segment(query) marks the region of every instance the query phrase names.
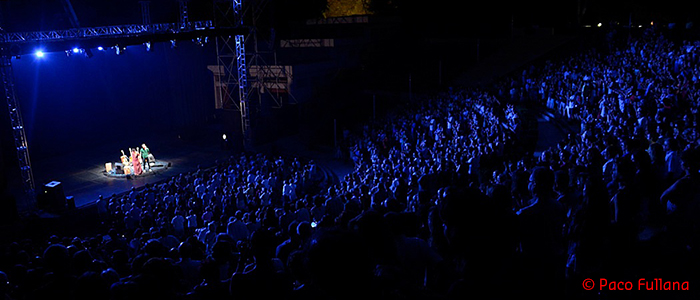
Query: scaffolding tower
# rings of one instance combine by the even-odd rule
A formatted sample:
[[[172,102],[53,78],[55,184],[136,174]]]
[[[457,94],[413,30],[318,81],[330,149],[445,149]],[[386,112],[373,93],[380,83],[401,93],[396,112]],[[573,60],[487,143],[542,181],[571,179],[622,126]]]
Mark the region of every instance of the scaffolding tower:
[[[240,112],[242,138],[245,151],[252,150],[252,135],[250,123],[249,88],[247,77],[248,71],[245,48],[245,35],[240,34],[233,36],[220,36],[216,38],[217,60],[217,67],[213,72],[220,80],[219,87],[216,91],[217,109],[236,110]],[[222,28],[243,26],[243,6],[242,0],[229,0],[225,1],[215,0],[215,26]]]
[[[231,110],[240,112],[242,137],[245,150],[252,150],[251,109],[258,111],[262,105],[262,98],[264,94],[273,101],[273,108],[281,108],[284,102],[280,93],[284,92],[288,97],[287,103],[295,104],[296,100],[289,92],[289,86],[291,82],[292,71],[290,66],[278,66],[274,51],[263,52],[259,48],[261,40],[258,28],[259,18],[270,3],[270,0],[249,0],[244,3],[240,0],[215,0],[215,16],[214,20],[216,28],[227,27],[243,27],[248,30],[246,35],[226,36],[220,36],[216,38],[217,58],[217,65],[209,68],[214,74],[216,109]],[[271,32],[268,48],[274,48],[274,31]],[[253,106],[250,100],[257,94],[257,105]],[[262,57],[265,55],[269,56],[267,60]],[[267,61],[274,61],[271,66]]]

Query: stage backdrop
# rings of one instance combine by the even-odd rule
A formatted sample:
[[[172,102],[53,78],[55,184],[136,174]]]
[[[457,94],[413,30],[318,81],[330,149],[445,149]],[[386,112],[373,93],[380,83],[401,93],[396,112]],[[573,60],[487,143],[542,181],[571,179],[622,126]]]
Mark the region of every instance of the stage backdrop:
[[[189,132],[202,125],[214,111],[213,77],[207,66],[216,62],[215,47],[212,42],[203,47],[188,41],[179,41],[176,48],[172,48],[170,42],[153,44],[149,53],[143,45],[130,46],[120,55],[116,55],[115,50],[107,48],[102,51],[91,49],[94,55],[91,59],[79,54],[68,56],[64,53],[48,53],[42,58],[27,54],[18,60],[13,60],[17,95],[20,101],[32,158],[42,158],[74,152],[78,158],[82,150],[109,144],[117,144],[124,148],[138,145],[154,134],[176,134],[180,132]]]

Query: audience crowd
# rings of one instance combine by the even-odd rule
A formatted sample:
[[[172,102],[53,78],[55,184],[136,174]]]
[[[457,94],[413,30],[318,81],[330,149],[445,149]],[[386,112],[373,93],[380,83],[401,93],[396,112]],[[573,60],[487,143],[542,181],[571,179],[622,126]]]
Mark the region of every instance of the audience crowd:
[[[353,299],[360,297],[392,299],[461,299],[484,292],[496,299],[527,295],[566,298],[600,297],[581,288],[581,279],[609,277],[618,280],[677,276],[667,279],[686,281],[698,278],[692,271],[697,264],[700,221],[698,129],[700,41],[673,42],[652,31],[610,51],[592,49],[566,59],[532,66],[489,87],[454,89],[409,104],[380,122],[345,135],[346,157],[354,163],[354,170],[336,183],[312,160],[251,154],[221,162],[214,167],[185,174],[120,195],[98,198],[96,206],[106,232],[90,237],[52,237],[45,241],[24,240],[3,245],[0,255],[0,291],[4,299]],[[532,131],[521,108],[543,107],[581,127],[557,144],[533,156],[527,132]]]

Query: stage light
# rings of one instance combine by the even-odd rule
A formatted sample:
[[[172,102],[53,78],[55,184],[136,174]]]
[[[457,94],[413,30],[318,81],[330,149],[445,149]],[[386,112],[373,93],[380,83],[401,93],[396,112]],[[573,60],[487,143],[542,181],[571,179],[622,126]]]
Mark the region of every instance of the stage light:
[[[96,48],[98,49],[96,50],[102,51],[105,49],[101,46],[100,46]]]
[[[117,55],[121,55],[122,53],[126,51],[126,47],[124,45],[124,47],[117,45],[114,46],[111,48],[115,49],[115,51]]]
[[[72,52],[76,54],[80,52],[80,49],[78,48],[74,48],[73,47]]]
[[[44,52],[40,50],[39,50],[35,52],[35,55],[40,58],[44,57]]]
[[[192,41],[196,43],[196,44],[201,46],[204,47],[204,45],[207,41],[207,39],[205,38],[203,39],[202,37],[198,37]]]
[[[601,28],[599,27],[602,27],[602,23],[598,23],[597,26],[597,27]]]
[[[227,135],[225,134],[224,133],[222,137],[224,141],[225,140],[227,139]]]

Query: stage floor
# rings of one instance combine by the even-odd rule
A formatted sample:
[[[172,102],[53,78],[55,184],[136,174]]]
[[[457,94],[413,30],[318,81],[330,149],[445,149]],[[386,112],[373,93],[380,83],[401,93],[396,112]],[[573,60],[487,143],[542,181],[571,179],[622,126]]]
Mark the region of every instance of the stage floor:
[[[206,137],[200,136],[197,140],[187,141],[174,137],[163,136],[144,140],[158,160],[170,162],[170,167],[151,176],[138,176],[131,179],[111,177],[105,175],[105,162],[118,161],[121,154],[119,149],[124,145],[111,145],[96,147],[79,154],[73,154],[47,159],[32,159],[32,166],[37,192],[43,191],[43,185],[53,181],[61,181],[66,196],[74,196],[76,207],[80,207],[94,203],[99,195],[108,196],[129,191],[132,187],[139,188],[150,183],[156,183],[176,175],[196,170],[199,167],[206,168],[214,165],[218,159],[225,159],[233,155],[232,151],[223,148],[220,142],[221,137],[217,135],[218,141],[215,136]],[[17,197],[21,195],[21,185],[17,182],[10,182],[11,192]]]

